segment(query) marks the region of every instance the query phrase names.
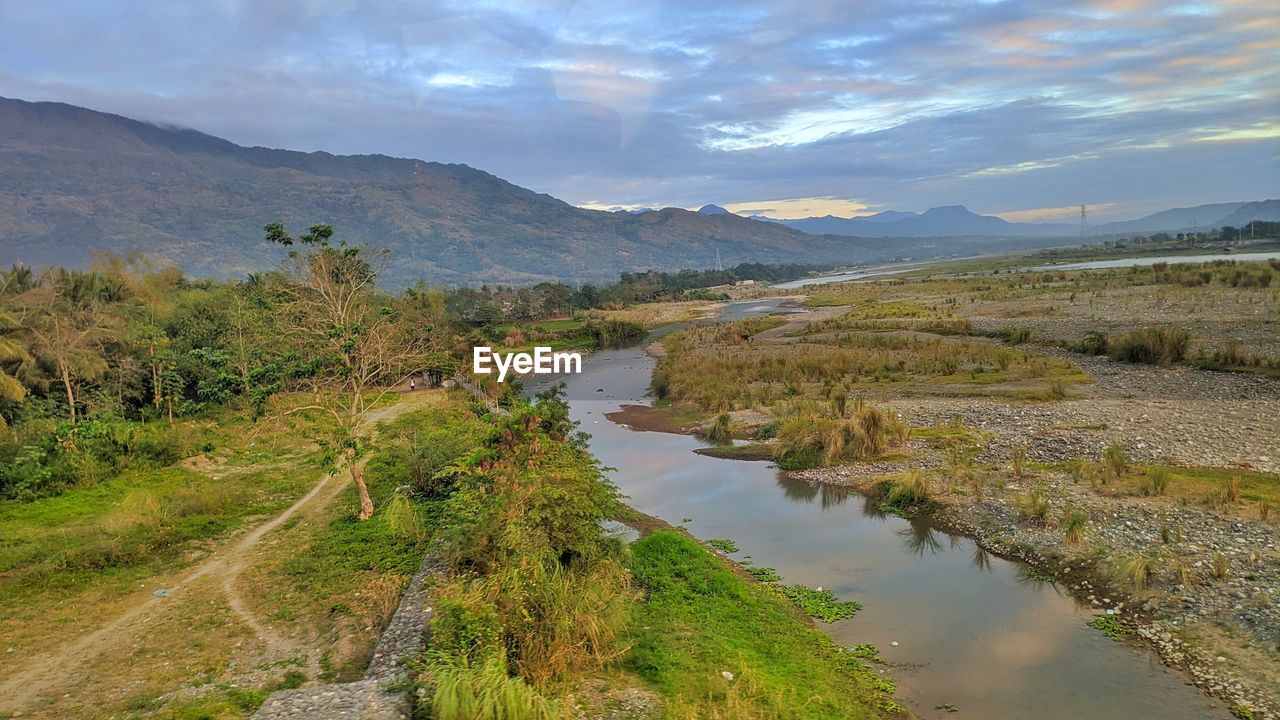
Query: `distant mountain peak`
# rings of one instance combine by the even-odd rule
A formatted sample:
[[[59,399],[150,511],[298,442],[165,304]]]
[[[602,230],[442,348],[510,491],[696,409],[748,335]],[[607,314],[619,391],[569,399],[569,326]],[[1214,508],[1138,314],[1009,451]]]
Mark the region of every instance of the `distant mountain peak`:
[[[714,204],[706,204],[700,208],[697,212],[701,214],[710,215],[728,215],[733,213],[722,207]]]
[[[976,214],[967,209],[964,205],[946,205],[931,208],[922,213],[920,217],[963,217],[967,218],[976,217],[988,217]]]

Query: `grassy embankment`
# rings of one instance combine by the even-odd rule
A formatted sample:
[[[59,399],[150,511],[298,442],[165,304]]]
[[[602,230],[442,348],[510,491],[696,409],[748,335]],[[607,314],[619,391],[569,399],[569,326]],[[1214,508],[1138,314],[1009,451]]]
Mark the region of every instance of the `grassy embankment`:
[[[575,433],[563,403],[548,397],[535,407],[517,406],[509,419],[490,418],[478,447],[439,468],[418,491],[431,498],[438,518],[431,532],[448,571],[436,588],[432,643],[414,680],[432,718],[568,718],[577,704],[606,706],[626,696],[641,706],[636,717],[703,718],[807,718],[872,717],[892,709],[887,685],[801,618],[781,593],[736,575],[697,543],[663,532],[628,547],[603,533],[600,521],[626,514],[617,494]]]

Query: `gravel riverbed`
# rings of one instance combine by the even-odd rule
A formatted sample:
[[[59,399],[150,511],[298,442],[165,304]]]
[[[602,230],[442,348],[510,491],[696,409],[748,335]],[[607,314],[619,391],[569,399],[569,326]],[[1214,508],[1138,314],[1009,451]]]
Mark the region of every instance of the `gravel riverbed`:
[[[1137,461],[1280,473],[1280,382],[1254,376],[1129,364],[1038,347],[1034,350],[1071,359],[1095,380],[1077,398],[1048,403],[1013,403],[997,399],[935,396],[882,396],[914,427],[958,421],[985,434],[976,461],[999,469],[981,498],[962,488],[946,493],[942,452],[917,439],[908,448],[913,459],[871,462],[793,472],[808,482],[867,488],[880,478],[914,467],[936,468],[941,506],[934,515],[940,526],[972,537],[990,551],[1025,561],[1054,576],[1080,603],[1123,620],[1135,639],[1152,647],[1167,664],[1184,670],[1189,683],[1256,718],[1280,718],[1280,527],[1257,519],[1252,508],[1226,507],[1219,511],[1167,497],[1143,497],[1094,491],[1089,482],[1040,467],[1017,479],[1007,470],[1011,449],[1024,446],[1029,463],[1053,463],[1078,458],[1096,459],[1105,446],[1118,443]],[[1018,501],[1033,487],[1041,487],[1051,506],[1050,518],[1059,518],[1070,508],[1089,516],[1083,542],[1069,545],[1056,521],[1045,525],[1019,518]],[[1151,576],[1142,590],[1114,580],[1116,566],[1138,555],[1151,559]]]

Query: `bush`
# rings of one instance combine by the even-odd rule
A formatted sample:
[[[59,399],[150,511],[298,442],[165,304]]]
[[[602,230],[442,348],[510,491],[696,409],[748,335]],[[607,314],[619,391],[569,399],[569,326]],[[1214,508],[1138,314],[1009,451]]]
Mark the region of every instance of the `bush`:
[[[728,413],[722,413],[716,419],[706,430],[703,434],[704,438],[713,442],[727,442],[730,438],[730,424],[731,418]]]
[[[1159,467],[1150,467],[1139,480],[1139,491],[1142,496],[1163,496],[1166,492],[1171,478],[1171,474],[1167,468]]]
[[[1044,488],[1040,486],[1036,486],[1025,493],[1018,499],[1017,508],[1018,515],[1023,519],[1044,525],[1048,524],[1051,510],[1051,506]]]
[[[892,410],[878,408],[858,400],[847,417],[828,417],[819,410],[800,405],[795,413],[784,418],[778,429],[774,457],[780,460],[802,457],[809,461],[819,457],[822,462],[833,463],[843,460],[859,460],[874,457],[906,441],[909,430]]]
[[[884,510],[913,512],[930,507],[933,502],[931,485],[925,473],[918,469],[913,469],[887,482],[888,488],[885,501],[881,506]]]
[[[1191,336],[1184,331],[1164,328],[1146,328],[1133,331],[1108,344],[1108,353],[1113,359],[1133,363],[1166,364],[1184,361]]]
[[[431,704],[432,717],[441,720],[550,720],[558,715],[555,704],[546,699],[522,680],[508,675],[506,668],[499,660],[492,660],[480,665],[451,664],[437,663],[431,666],[428,682],[435,684]]]
[[[1129,466],[1129,458],[1124,449],[1120,446],[1115,444],[1111,444],[1104,449],[1102,456],[1102,462],[1110,477],[1115,478],[1121,477],[1127,470]]]
[[[1082,542],[1084,537],[1084,533],[1087,527],[1088,519],[1087,514],[1082,511],[1075,509],[1071,509],[1064,514],[1062,525],[1065,540],[1068,544],[1076,545]]]

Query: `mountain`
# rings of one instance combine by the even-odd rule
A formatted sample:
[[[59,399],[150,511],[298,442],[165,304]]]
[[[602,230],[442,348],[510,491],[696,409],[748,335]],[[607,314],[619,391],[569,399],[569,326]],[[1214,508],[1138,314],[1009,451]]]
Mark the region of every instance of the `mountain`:
[[[782,225],[760,222],[728,213],[710,214],[671,208],[640,213],[590,211],[512,184],[472,167],[377,155],[345,156],[241,146],[194,130],[164,127],[60,103],[36,103],[0,98],[0,263],[86,265],[96,251],[141,251],[202,276],[237,276],[278,266],[281,251],[262,240],[262,225],[278,220],[297,233],[313,223],[331,223],[346,240],[389,246],[395,261],[386,276],[389,285],[404,285],[422,278],[434,283],[533,282],[549,279],[608,281],[624,270],[713,267],[718,247],[724,262],[791,262],[833,264],[892,259],[903,250],[842,237],[815,238]]]
[[[826,234],[878,238],[912,238],[962,236],[1008,237],[1038,237],[1067,236],[1079,230],[1071,225],[1054,224],[1010,223],[998,217],[979,215],[971,212],[961,205],[932,208],[921,214],[899,211],[887,211],[869,216],[850,218],[841,218],[833,216],[777,221],[791,228],[814,234]]]
[[[1219,227],[1230,226],[1239,228],[1245,226],[1254,221],[1280,221],[1280,200],[1274,199],[1251,202],[1242,205],[1230,214],[1219,219],[1213,226]]]
[[[731,214],[727,209],[713,204],[707,204],[698,209],[698,213],[706,215],[727,215]]]
[[[870,238],[918,238],[952,236],[1016,237],[1035,238],[1076,238],[1080,226],[1066,223],[1010,223],[998,217],[973,214],[961,205],[933,208],[921,214],[899,211],[887,211],[868,216],[845,218],[830,216],[774,221],[805,232],[816,234],[847,235]],[[1280,221],[1280,199],[1252,202],[1219,203],[1165,210],[1134,220],[1106,223],[1090,228],[1094,237],[1135,233],[1174,232],[1197,227],[1204,230],[1226,226],[1244,226],[1253,220]]]
[[[903,211],[896,211],[890,210],[881,212],[868,216],[862,216],[860,219],[870,222],[891,222],[918,217],[918,213]]]
[[[1203,230],[1222,226],[1221,221],[1250,202],[1208,204],[1187,208],[1178,208],[1161,211],[1135,220],[1107,223],[1094,227],[1094,232],[1102,234],[1144,233],[1182,230],[1197,227]]]

